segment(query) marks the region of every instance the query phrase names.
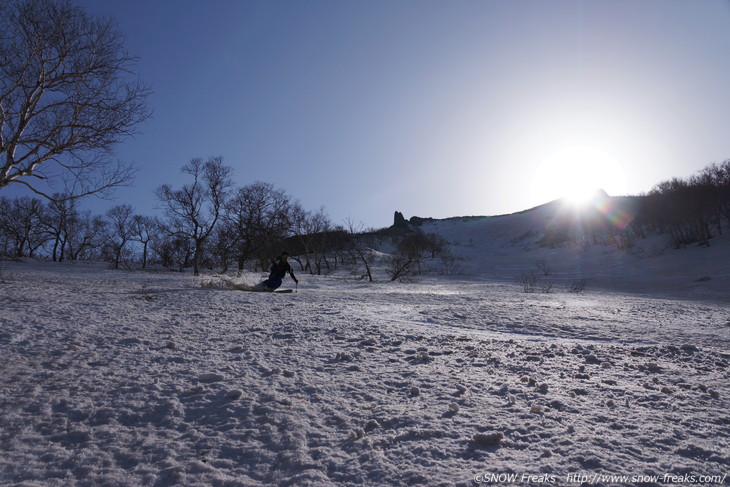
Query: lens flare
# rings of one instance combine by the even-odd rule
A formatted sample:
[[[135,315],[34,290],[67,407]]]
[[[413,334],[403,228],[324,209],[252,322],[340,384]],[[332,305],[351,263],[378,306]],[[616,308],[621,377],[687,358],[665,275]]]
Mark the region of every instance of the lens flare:
[[[622,200],[607,198],[595,201],[595,206],[613,225],[617,230],[624,230],[633,220],[635,212],[626,201],[628,200],[624,200],[622,205]]]

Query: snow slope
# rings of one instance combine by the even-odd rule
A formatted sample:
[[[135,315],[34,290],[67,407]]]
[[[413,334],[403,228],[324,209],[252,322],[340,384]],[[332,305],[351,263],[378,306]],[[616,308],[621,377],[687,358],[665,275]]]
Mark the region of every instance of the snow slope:
[[[524,294],[511,276],[539,256],[551,257],[557,278],[572,273],[572,257],[532,248],[522,257],[485,235],[483,240],[461,241],[461,252],[481,266],[477,277],[424,278],[412,283],[362,283],[339,277],[302,277],[298,294],[247,293],[228,289],[213,276],[196,279],[187,274],[113,271],[91,264],[0,263],[0,484],[24,486],[303,486],[394,485],[466,486],[516,475],[515,484],[592,485],[669,485],[693,479],[695,485],[730,485],[730,303],[718,293],[727,260],[686,269],[682,282],[676,282],[670,253],[628,261],[624,268],[657,269],[649,294],[632,294],[609,286],[617,283],[644,291],[642,278],[612,279],[620,272],[596,264],[586,293]],[[450,222],[433,224],[456,239]],[[685,256],[720,248],[714,244],[708,249],[687,249]],[[695,284],[703,274],[713,278]],[[674,297],[687,290],[688,299]]]
[[[423,232],[440,234],[450,243],[453,253],[460,258],[464,273],[491,281],[516,282],[523,273],[535,272],[538,276],[542,274],[536,263],[541,262],[549,267],[551,275],[542,280],[551,281],[558,287],[563,288],[578,279],[586,279],[588,288],[613,290],[667,297],[707,299],[730,303],[730,236],[724,235],[711,239],[709,248],[692,245],[682,249],[674,249],[666,235],[651,235],[646,238],[632,238],[630,247],[620,251],[613,245],[597,244],[585,245],[565,244],[553,249],[540,244],[547,227],[573,209],[564,206],[559,200],[521,213],[501,216],[455,218],[425,222],[420,228]]]

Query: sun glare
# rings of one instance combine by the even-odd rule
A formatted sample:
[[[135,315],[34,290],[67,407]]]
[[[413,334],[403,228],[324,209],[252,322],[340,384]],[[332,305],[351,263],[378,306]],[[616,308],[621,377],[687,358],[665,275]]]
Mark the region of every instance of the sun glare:
[[[555,199],[562,198],[576,205],[584,204],[594,196],[597,191],[604,190],[610,195],[617,195],[624,194],[626,185],[624,174],[618,163],[601,151],[589,146],[581,145],[570,145],[548,156],[543,162],[535,175],[533,186],[537,194],[542,195],[545,202]]]

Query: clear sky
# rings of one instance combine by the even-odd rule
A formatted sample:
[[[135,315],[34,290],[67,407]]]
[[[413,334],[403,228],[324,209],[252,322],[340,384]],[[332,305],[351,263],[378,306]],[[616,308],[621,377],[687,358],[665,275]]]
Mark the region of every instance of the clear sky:
[[[186,181],[178,170],[192,158],[222,155],[235,170],[236,184],[243,185],[259,180],[274,183],[314,211],[323,205],[336,224],[349,217],[372,228],[391,225],[393,212],[439,218],[464,215],[494,215],[525,210],[579,188],[601,186],[611,195],[644,193],[661,180],[689,176],[710,163],[730,159],[730,3],[726,0],[331,0],[80,0],[90,13],[113,17],[127,37],[127,49],[140,57],[136,72],[154,91],[149,102],[155,113],[138,136],[118,147],[117,157],[140,165],[135,188],[119,191],[113,203],[93,204],[99,213],[109,204],[131,203],[140,214],[155,214],[154,188],[166,182],[178,187]]]

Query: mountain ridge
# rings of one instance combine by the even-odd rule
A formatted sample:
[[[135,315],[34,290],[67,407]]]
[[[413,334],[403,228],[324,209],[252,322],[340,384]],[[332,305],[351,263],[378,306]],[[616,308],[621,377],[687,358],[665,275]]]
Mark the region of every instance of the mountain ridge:
[[[694,295],[699,298],[730,300],[730,238],[725,234],[714,235],[708,242],[675,246],[671,235],[642,228],[646,223],[637,220],[641,210],[640,197],[624,196],[613,197],[606,195],[580,208],[560,198],[519,212],[504,215],[452,217],[442,219],[414,217],[408,220],[410,230],[438,235],[446,242],[452,255],[462,264],[464,274],[479,278],[513,283],[525,274],[533,273],[562,287],[576,280],[586,279],[591,287],[671,296]],[[550,269],[549,275],[542,276],[545,267]],[[416,225],[410,223],[415,218]]]

